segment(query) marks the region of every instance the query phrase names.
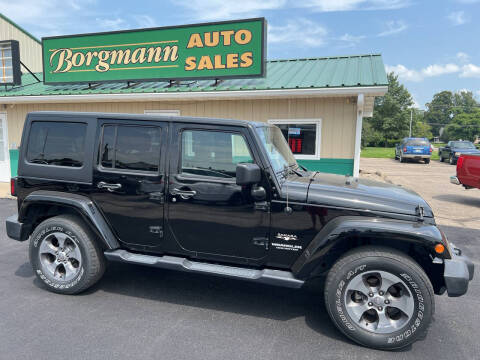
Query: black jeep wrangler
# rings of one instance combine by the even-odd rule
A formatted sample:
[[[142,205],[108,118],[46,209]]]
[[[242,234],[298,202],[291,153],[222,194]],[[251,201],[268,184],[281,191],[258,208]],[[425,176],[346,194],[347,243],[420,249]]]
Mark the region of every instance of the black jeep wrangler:
[[[269,284],[298,288],[311,278],[323,279],[326,309],[337,327],[349,338],[366,346],[384,349],[394,349],[406,346],[425,333],[434,313],[434,294],[464,295],[474,272],[473,264],[446,237],[436,225],[432,211],[427,203],[415,193],[404,188],[368,180],[308,171],[297,164],[280,129],[264,123],[216,119],[92,113],[36,112],[27,116],[23,133],[17,178],[12,180],[12,192],[18,199],[18,214],[9,218],[6,224],[9,237],[22,242],[30,238],[29,257],[35,273],[48,290],[64,294],[76,294],[90,287],[101,278],[108,260],[221,276]]]

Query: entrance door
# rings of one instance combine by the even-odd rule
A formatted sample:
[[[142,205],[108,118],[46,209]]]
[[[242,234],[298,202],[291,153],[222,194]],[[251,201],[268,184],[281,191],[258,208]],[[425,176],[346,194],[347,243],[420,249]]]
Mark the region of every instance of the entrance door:
[[[248,140],[248,133],[242,128],[187,124],[175,124],[173,131],[173,143],[170,148],[173,155],[171,160],[168,195],[168,224],[170,233],[183,249],[193,252],[200,258],[213,259],[223,258],[240,263],[251,262],[258,264],[267,255],[269,228],[269,213],[256,209],[255,202],[251,195],[251,186],[240,186],[236,184],[236,164],[243,162],[256,162]]]
[[[10,166],[8,146],[7,124],[6,113],[0,113],[0,182],[9,182],[11,177],[10,170]]]

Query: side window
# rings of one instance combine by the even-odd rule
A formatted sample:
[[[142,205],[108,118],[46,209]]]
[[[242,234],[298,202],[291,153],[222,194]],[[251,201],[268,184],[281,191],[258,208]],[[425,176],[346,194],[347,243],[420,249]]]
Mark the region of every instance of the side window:
[[[26,158],[28,162],[32,163],[70,167],[80,167],[83,165],[85,153],[85,142],[87,126],[85,123],[42,121],[34,121],[31,126],[27,148]]]
[[[160,128],[152,126],[107,125],[103,126],[103,135],[100,152],[100,163],[103,168],[137,171],[158,172],[160,156]]]
[[[243,136],[239,134],[227,132],[199,130],[186,130],[182,132],[182,147],[181,172],[184,173],[225,178],[235,178],[236,166],[239,163],[253,163],[253,159],[250,152],[247,144]]]

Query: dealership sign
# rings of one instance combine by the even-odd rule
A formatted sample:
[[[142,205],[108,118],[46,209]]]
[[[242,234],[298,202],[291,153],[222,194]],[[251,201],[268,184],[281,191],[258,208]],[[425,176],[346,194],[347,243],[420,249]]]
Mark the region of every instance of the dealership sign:
[[[213,79],[251,77],[261,77],[265,75],[265,43],[266,29],[265,18],[235,21],[126,31],[42,38],[43,55],[44,83],[49,84],[57,83],[102,82],[197,79]]]

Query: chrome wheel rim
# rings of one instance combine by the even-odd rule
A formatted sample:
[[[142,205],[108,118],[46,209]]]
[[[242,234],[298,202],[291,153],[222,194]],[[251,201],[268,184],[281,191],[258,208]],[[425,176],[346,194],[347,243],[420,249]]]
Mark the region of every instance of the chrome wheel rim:
[[[372,271],[356,275],[349,283],[344,294],[344,301],[347,312],[352,320],[360,327],[371,332],[385,334],[394,332],[399,330],[408,324],[413,315],[415,305],[412,293],[403,280],[393,274],[383,271]]]
[[[63,233],[57,232],[50,234],[44,238],[40,245],[39,252],[39,259],[43,271],[53,277],[55,280],[67,282],[75,278],[80,270],[82,263],[82,257],[79,247],[71,237]]]

